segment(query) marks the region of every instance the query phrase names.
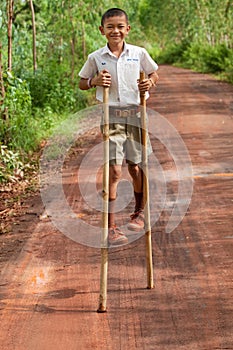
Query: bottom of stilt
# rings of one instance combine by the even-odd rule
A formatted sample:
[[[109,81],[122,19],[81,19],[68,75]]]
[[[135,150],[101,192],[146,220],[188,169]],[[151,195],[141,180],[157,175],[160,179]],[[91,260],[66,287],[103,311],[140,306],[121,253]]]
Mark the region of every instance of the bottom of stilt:
[[[107,308],[103,305],[101,304],[98,309],[97,312],[98,313],[103,313],[107,312]]]
[[[156,287],[154,285],[151,285],[147,286],[147,289],[154,289]]]

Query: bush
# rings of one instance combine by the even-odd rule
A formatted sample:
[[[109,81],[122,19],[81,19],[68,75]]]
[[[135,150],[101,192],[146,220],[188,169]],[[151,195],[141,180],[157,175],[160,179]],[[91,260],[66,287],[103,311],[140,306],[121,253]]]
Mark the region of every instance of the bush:
[[[0,118],[0,143],[7,145],[13,150],[27,153],[32,150],[36,150],[41,140],[48,137],[56,124],[65,118],[67,114],[76,112],[86,106],[87,102],[87,96],[76,86],[71,85],[70,79],[66,77],[61,77],[58,73],[54,74],[43,73],[42,71],[38,71],[36,74],[30,73],[25,74],[23,79],[16,78],[13,73],[7,72],[4,76],[4,82],[6,90],[6,94],[4,102],[1,106],[2,114],[2,118]]]
[[[34,128],[31,128],[31,106],[32,106],[30,93],[27,82],[15,77],[13,73],[8,72],[4,75],[4,79],[6,91],[6,95],[3,103],[1,107],[2,109],[2,114],[5,110],[5,118],[0,118],[0,142],[8,145],[13,149],[21,149],[28,150],[33,147],[36,131]]]
[[[54,70],[51,66],[49,71],[45,70],[38,70],[35,74],[31,73],[25,75],[25,79],[27,80],[29,84],[32,101],[32,105],[33,111],[40,109],[42,111],[49,108],[52,112],[64,114],[77,111],[78,110],[85,107],[87,103],[86,95],[82,93],[79,89],[76,83],[72,84],[70,78],[66,76],[64,72],[59,72],[57,68]]]
[[[212,73],[218,75],[222,79],[227,81],[233,84],[233,51],[223,44],[215,45],[217,46],[206,45],[196,42],[189,44],[185,42],[179,44],[175,44],[168,46],[163,52],[162,49],[157,60],[161,63],[173,64],[205,73]]]
[[[158,61],[161,63],[168,64],[178,63],[182,62],[182,57],[185,50],[187,49],[188,45],[186,42],[183,42],[179,44],[173,44],[168,46],[164,49],[160,51],[160,53],[158,57]]]
[[[206,73],[214,73],[223,72],[226,68],[230,66],[230,60],[233,58],[231,50],[224,45],[223,44],[214,46],[208,45],[201,45],[198,43],[193,43],[183,54],[183,60],[188,67],[196,69]]]

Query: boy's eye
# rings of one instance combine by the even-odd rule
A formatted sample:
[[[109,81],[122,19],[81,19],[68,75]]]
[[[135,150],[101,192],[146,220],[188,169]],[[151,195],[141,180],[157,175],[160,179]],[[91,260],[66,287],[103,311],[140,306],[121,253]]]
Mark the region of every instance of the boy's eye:
[[[126,26],[123,25],[118,25],[117,28],[122,29]],[[106,29],[112,29],[115,27],[111,25],[110,25],[106,27],[108,28]]]

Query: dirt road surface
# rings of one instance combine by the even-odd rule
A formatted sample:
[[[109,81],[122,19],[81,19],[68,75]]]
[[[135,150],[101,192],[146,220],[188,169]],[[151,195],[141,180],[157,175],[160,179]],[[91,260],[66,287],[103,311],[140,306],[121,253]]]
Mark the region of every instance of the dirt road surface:
[[[103,314],[97,313],[99,293],[100,261],[100,249],[86,246],[73,241],[57,230],[46,216],[39,195],[32,198],[26,215],[22,216],[11,234],[1,237],[1,244],[8,248],[0,262],[1,271],[0,288],[0,350],[86,350],[90,349],[107,350],[210,350],[233,349],[233,272],[232,268],[233,246],[233,86],[216,80],[210,76],[191,72],[187,70],[162,65],[160,69],[160,81],[158,87],[153,90],[147,107],[156,111],[168,120],[181,136],[191,157],[193,174],[193,193],[190,205],[181,223],[170,233],[164,232],[177,191],[177,179],[167,182],[167,195],[163,210],[152,231],[155,289],[146,290],[146,265],[144,236],[129,244],[109,251],[108,291],[108,312]],[[64,169],[67,201],[76,203],[75,213],[84,219],[90,217],[88,210],[82,206],[77,180],[78,167],[87,151],[102,139],[97,129],[87,133],[82,141],[82,146],[74,150]],[[164,171],[174,170],[173,158],[162,143],[152,135],[153,150]],[[10,241],[20,243],[14,254],[10,250]],[[119,214],[123,219],[127,216],[125,212]]]

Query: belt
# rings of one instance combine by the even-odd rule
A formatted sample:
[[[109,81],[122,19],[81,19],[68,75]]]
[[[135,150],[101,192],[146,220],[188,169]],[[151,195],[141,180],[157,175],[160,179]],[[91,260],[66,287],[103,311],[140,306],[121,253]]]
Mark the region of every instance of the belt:
[[[116,117],[125,118],[132,116],[134,116],[140,111],[138,106],[128,107],[121,107],[121,108],[110,106],[109,109],[110,116]]]

